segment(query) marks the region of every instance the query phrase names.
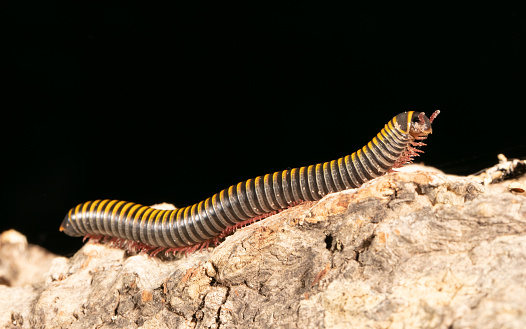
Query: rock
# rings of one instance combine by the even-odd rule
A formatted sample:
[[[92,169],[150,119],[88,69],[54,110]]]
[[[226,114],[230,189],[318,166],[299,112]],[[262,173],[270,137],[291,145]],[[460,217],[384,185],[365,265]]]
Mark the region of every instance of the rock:
[[[54,257],[44,279],[24,286],[0,286],[0,326],[12,328],[424,328],[526,328],[526,198],[505,187],[482,185],[470,179],[431,172],[395,172],[374,180],[357,189],[328,195],[318,202],[307,202],[239,230],[214,249],[181,257],[151,258],[146,254],[130,255],[126,251],[88,243],[72,258]],[[514,179],[523,185],[526,178],[522,176]]]
[[[0,285],[11,286],[24,286],[28,284],[37,284],[44,280],[44,274],[51,265],[52,260],[57,256],[40,247],[33,245],[29,245],[25,236],[14,230],[9,230],[0,234]]]

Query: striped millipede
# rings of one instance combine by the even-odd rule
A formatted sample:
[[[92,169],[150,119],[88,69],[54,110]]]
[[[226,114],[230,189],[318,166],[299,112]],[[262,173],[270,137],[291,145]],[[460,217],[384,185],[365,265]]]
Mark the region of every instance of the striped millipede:
[[[440,111],[435,111],[429,119],[423,112],[408,111],[397,115],[387,123],[384,127],[370,142],[354,153],[329,162],[281,171],[247,180],[231,186],[196,204],[175,210],[161,210],[129,202],[113,200],[99,200],[82,203],[71,209],[63,220],[60,230],[71,236],[87,236],[95,239],[106,238],[119,245],[152,252],[154,254],[161,250],[176,252],[181,251],[192,251],[213,242],[217,244],[218,240],[241,225],[251,222],[268,214],[284,209],[304,201],[315,201],[330,193],[358,187],[364,183],[408,162],[421,151],[414,147],[426,145],[422,141],[432,132],[431,124]]]

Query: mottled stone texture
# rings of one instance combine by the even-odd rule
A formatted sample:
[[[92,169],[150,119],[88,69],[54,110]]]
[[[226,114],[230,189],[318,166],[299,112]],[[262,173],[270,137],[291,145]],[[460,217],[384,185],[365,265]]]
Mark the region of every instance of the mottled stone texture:
[[[398,172],[378,178],[359,189],[329,195],[320,201],[299,205],[239,230],[214,249],[180,258],[150,258],[145,254],[133,255],[101,245],[88,244],[71,258],[54,257],[42,268],[48,273],[29,284],[15,284],[16,279],[0,276],[0,326],[7,328],[487,328],[526,328],[526,198],[521,194],[513,194],[504,188],[484,187],[471,179],[427,172],[406,173]],[[8,242],[1,245],[3,250],[14,247]],[[2,253],[2,266],[8,257]]]

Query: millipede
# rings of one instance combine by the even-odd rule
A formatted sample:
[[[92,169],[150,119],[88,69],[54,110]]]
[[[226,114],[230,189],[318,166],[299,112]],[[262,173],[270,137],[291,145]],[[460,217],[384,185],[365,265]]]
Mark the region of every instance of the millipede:
[[[72,237],[84,236],[96,241],[109,241],[113,244],[128,249],[150,252],[152,256],[163,250],[167,252],[190,252],[207,247],[211,244],[217,245],[221,239],[240,227],[292,206],[308,201],[316,201],[328,194],[348,189],[357,188],[366,182],[410,162],[423,151],[418,148],[427,145],[422,142],[432,131],[431,123],[441,111],[436,111],[428,118],[424,112],[407,111],[394,116],[370,142],[352,154],[330,161],[313,165],[279,171],[247,180],[231,186],[198,203],[182,208],[170,210],[162,210],[130,202],[114,200],[98,200],[82,203],[68,211],[59,229]]]

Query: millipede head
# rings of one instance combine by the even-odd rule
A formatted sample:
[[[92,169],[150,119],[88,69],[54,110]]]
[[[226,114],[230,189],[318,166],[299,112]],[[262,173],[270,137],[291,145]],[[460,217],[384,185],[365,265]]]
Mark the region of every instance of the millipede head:
[[[440,112],[440,111],[436,110],[429,119],[424,112],[414,112],[411,121],[409,134],[418,139],[425,138],[427,135],[432,133],[432,129],[431,125],[433,121]]]

